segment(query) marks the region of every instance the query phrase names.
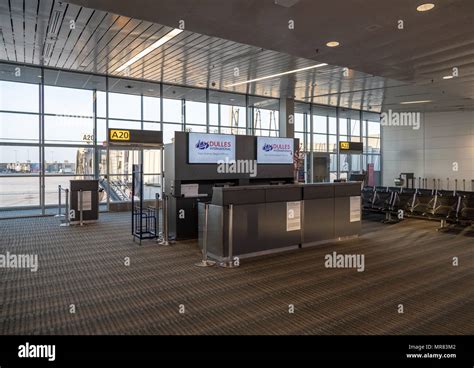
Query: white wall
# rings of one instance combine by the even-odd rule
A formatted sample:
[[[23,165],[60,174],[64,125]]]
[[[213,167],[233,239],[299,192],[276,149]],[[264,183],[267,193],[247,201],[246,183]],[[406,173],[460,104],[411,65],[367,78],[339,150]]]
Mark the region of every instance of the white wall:
[[[445,112],[421,113],[421,126],[418,131],[408,126],[401,127],[387,126],[382,127],[383,173],[383,186],[393,186],[393,179],[403,172],[414,172],[416,177],[428,177],[428,187],[433,188],[433,178],[441,179],[442,188],[446,189],[447,178],[450,177],[450,189],[454,188],[454,179],[458,178],[458,189],[462,190],[462,180],[466,178],[466,190],[474,190],[471,186],[471,182],[474,178],[474,111],[461,111],[457,112]],[[453,171],[453,165],[456,161],[458,165],[458,171]]]

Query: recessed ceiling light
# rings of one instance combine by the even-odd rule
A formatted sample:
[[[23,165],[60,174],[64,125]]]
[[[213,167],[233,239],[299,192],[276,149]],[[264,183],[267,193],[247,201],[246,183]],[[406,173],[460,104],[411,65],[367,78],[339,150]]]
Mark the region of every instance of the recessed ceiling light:
[[[448,76],[444,76],[443,79],[445,79],[445,80],[454,78],[454,76],[452,75],[446,75]]]
[[[229,102],[230,101],[232,102],[236,100],[233,98],[229,98]]]
[[[433,101],[431,100],[421,100],[417,101],[410,101],[400,102],[400,104],[415,104],[428,103]]]
[[[289,71],[271,75],[246,81],[227,85],[224,87],[231,87],[254,82],[268,79],[277,78],[277,77],[298,72],[313,69],[328,65],[326,63],[322,63],[320,64],[319,64],[294,70]]]
[[[337,47],[341,44],[337,41],[330,41],[326,43],[326,46],[331,47]]]
[[[148,89],[148,92],[154,92],[154,89]]]
[[[42,75],[39,75],[36,77],[41,78],[42,78]]]
[[[140,52],[140,53],[136,55],[116,70],[115,72],[120,72],[124,70],[128,67],[156,49],[172,39],[182,32],[184,30],[178,29],[174,29],[168,33],[155,42],[144,50]]]
[[[423,4],[422,4],[417,7],[417,11],[422,12],[428,11],[434,8],[436,6],[432,3],[425,3]]]

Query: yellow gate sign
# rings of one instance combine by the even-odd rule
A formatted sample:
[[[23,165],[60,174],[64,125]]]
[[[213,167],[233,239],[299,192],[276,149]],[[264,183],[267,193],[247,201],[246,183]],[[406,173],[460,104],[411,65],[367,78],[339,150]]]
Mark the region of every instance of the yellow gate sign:
[[[343,150],[348,150],[350,149],[350,145],[349,142],[345,142],[341,141],[340,144],[340,149]]]
[[[117,130],[113,129],[109,131],[110,137],[109,135],[109,140],[112,141],[130,141],[130,131],[128,130]]]

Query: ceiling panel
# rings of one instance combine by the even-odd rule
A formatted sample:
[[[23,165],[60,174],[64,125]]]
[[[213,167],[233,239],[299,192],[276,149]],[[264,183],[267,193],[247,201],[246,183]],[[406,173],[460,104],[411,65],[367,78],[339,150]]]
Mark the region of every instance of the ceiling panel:
[[[383,7],[373,5],[372,16],[361,16],[359,27],[363,27],[361,34],[350,35],[347,49],[328,50],[321,48],[317,55],[313,53],[317,43],[310,44],[314,37],[330,37],[327,29],[325,35],[314,35],[321,26],[318,22],[325,9],[319,8],[319,13],[309,16],[315,4],[304,0],[289,8],[275,7],[272,1],[237,0],[191,2],[187,0],[159,2],[170,6],[161,8],[160,17],[165,25],[153,21],[155,14],[133,19],[123,14],[137,14],[138,10],[131,7],[143,1],[125,2],[101,2],[96,8],[117,7],[120,11],[114,13],[51,0],[24,0],[0,0],[0,60],[40,65],[56,68],[116,76],[121,80],[135,79],[258,95],[266,97],[293,97],[300,101],[374,111],[387,107],[395,109],[413,109],[415,105],[400,105],[401,101],[429,99],[434,102],[415,108],[430,110],[474,109],[474,77],[473,36],[463,28],[473,18],[468,14],[458,14],[469,8],[461,1],[448,0],[445,10],[460,16],[458,20],[443,21],[437,26],[431,21],[425,24],[418,15],[413,16],[403,9],[409,2],[401,0],[398,7],[410,26],[410,31],[405,33],[387,29],[393,17],[382,12]],[[186,18],[188,26],[205,30],[201,34],[188,28],[176,37],[139,60],[124,72],[117,73],[119,67],[172,30],[171,14]],[[294,16],[298,26],[294,34],[274,33],[271,39],[267,33],[269,29],[276,29],[278,21],[290,15]],[[237,86],[231,84],[315,65],[330,60],[335,64]],[[333,20],[334,37],[344,35],[339,22],[346,20],[350,26],[353,21],[339,12],[336,16],[328,12],[328,17]],[[345,11],[353,11],[353,19],[375,2],[355,0]],[[461,66],[462,76],[453,80],[442,80],[453,64]],[[207,28],[195,19],[199,13],[207,19],[215,16],[214,25]],[[246,33],[255,37],[255,42],[242,43],[235,41],[246,37],[241,25],[247,25]],[[416,26],[422,46],[413,39],[412,21],[417,21]],[[312,32],[303,39],[305,27],[313,26]],[[217,28],[221,29],[221,35],[228,35],[228,39],[216,37]],[[266,29],[259,23],[264,15],[268,18],[265,24]],[[335,5],[324,1],[328,11]],[[456,23],[460,24],[455,30],[449,29]],[[156,4],[149,3],[151,13]],[[224,18],[228,11],[233,17]],[[69,27],[72,19],[76,28]],[[80,5],[86,2],[71,0]],[[266,41],[264,49],[260,43]],[[215,17],[218,12],[223,17]],[[300,12],[306,13],[303,19]]]

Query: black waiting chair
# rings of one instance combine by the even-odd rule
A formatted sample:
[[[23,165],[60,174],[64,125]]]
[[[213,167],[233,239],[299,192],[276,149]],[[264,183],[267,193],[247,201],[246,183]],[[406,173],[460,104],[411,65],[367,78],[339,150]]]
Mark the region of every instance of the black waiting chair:
[[[380,191],[376,190],[375,192],[374,199],[372,205],[372,209],[378,211],[383,212],[390,211],[391,209],[394,193],[389,191]]]
[[[457,218],[461,200],[461,196],[454,196],[453,193],[441,192],[437,192],[436,198],[434,206],[431,215],[432,218],[439,219],[441,222],[440,228],[438,230],[444,229],[447,222],[455,223],[459,220]]]
[[[372,207],[373,201],[375,197],[375,191],[373,187],[367,186],[362,189],[361,193],[362,201],[362,207],[365,209],[371,209]]]
[[[413,215],[425,217],[431,217],[434,207],[435,207],[436,195],[432,194],[432,191],[418,190],[415,196],[415,200],[414,201],[411,212]]]
[[[464,195],[461,197],[459,210],[458,215],[458,221],[467,224],[471,224],[471,226],[474,222],[474,193],[469,193],[471,194]]]
[[[397,212],[402,209],[405,217],[405,214],[410,214],[412,211],[414,204],[415,200],[416,190],[414,189],[405,189],[400,193],[396,193],[395,198],[393,202],[393,210]]]

